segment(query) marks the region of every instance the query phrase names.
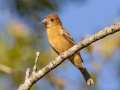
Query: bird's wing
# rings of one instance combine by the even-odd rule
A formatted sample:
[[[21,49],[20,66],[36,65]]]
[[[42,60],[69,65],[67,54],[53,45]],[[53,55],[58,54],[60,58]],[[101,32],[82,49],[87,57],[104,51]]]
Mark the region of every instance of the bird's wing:
[[[63,31],[62,34],[65,38],[66,39],[71,43],[74,44],[75,43],[73,39],[69,33],[65,31]]]
[[[58,54],[61,54],[51,45],[50,45],[53,50]]]

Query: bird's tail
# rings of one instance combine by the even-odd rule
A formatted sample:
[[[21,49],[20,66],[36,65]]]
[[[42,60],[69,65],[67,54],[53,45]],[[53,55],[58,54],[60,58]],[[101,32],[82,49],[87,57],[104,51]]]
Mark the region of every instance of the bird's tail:
[[[84,66],[83,61],[79,53],[78,53],[74,55],[70,58],[70,59],[73,64],[74,65],[79,69],[83,76],[87,84],[88,86],[89,84],[89,86],[94,84],[94,81],[91,76],[87,70]]]

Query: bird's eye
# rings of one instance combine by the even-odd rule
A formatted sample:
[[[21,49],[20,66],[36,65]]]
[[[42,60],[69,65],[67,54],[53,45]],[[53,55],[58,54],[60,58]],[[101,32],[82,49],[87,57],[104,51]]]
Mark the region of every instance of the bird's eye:
[[[54,20],[53,18],[50,19],[52,23]]]

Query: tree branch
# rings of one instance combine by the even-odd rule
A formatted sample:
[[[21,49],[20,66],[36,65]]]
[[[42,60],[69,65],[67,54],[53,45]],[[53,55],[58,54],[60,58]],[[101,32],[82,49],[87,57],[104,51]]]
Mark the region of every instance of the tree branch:
[[[55,60],[51,61],[50,63],[40,70],[39,71],[35,71],[33,74],[32,72],[30,76],[29,74],[29,77],[26,78],[25,82],[21,85],[20,86],[18,89],[19,90],[29,90],[32,86],[34,84],[43,77],[49,72],[55,68],[63,62],[64,62],[65,58],[66,59],[75,53],[89,45],[96,41],[101,39],[116,32],[120,31],[120,23],[115,23],[117,24],[114,24],[109,27],[107,27],[91,36],[86,38],[86,39],[83,40],[79,42],[71,48],[63,53],[57,57],[56,56]]]

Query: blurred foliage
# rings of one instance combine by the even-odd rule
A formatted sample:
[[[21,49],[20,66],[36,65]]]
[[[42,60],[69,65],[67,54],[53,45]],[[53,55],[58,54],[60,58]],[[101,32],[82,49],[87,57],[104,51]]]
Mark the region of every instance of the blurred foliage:
[[[54,2],[47,0],[33,0],[35,1],[31,0],[16,0],[16,7],[18,11],[22,14],[30,13],[31,12],[32,13],[38,11],[44,11],[46,9],[52,9],[50,10],[54,9],[53,10],[57,9],[57,2],[56,4],[54,0]]]
[[[46,10],[50,10],[55,11],[59,10],[61,5],[65,4],[67,2],[71,2],[76,3],[80,2],[79,4],[80,6],[80,3],[82,4],[86,2],[88,0],[59,0],[61,1],[57,0],[52,1],[54,0],[15,0],[16,4],[16,8],[19,13],[24,14],[28,14],[28,15],[36,12],[41,13],[39,12],[44,12],[44,14]]]
[[[51,0],[15,0],[16,5],[16,9],[19,14],[23,16],[27,16],[26,18],[32,19],[34,21],[38,21],[40,20],[42,16],[45,16],[43,15],[52,11],[53,12],[58,12],[62,6],[63,5],[64,5],[68,2],[73,2],[73,4],[78,4],[79,1],[79,5],[83,6],[82,5],[88,0],[53,0],[55,1]]]
[[[97,53],[101,58],[101,62],[105,62],[104,63],[108,61],[106,60],[112,60],[109,58],[112,58],[114,54],[114,53],[118,51],[120,47],[120,32],[117,32],[117,33],[110,36],[105,37],[105,38],[98,41],[93,44],[92,44],[85,48],[85,52],[86,50],[90,55],[92,60],[91,61],[92,66],[93,66],[98,73],[99,69],[100,71],[102,67],[102,65],[95,61],[94,58],[93,54],[97,52]]]
[[[113,54],[113,52],[114,54],[119,47],[120,49],[120,32],[119,32],[115,34],[114,34],[111,36],[109,36],[99,41],[95,44],[95,47],[98,53],[99,52],[103,57],[107,58],[111,58]]]

